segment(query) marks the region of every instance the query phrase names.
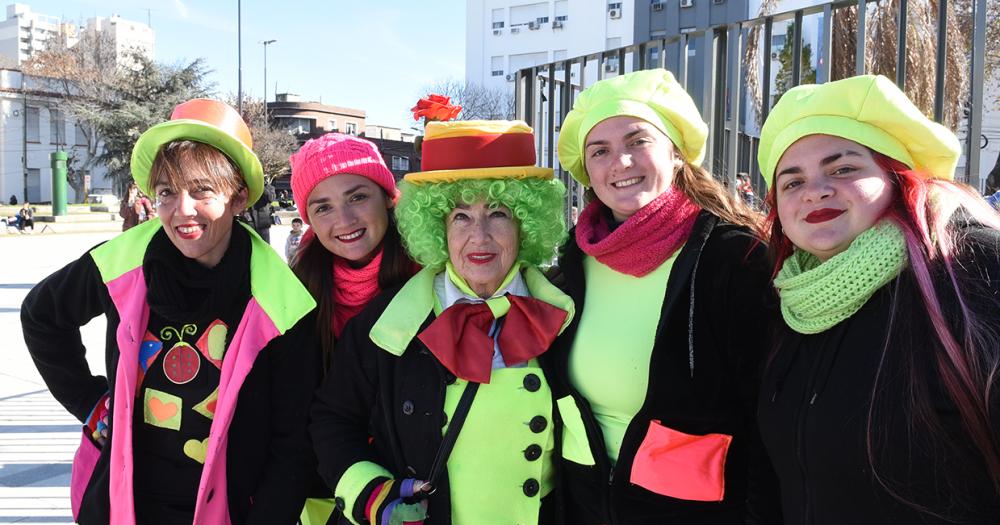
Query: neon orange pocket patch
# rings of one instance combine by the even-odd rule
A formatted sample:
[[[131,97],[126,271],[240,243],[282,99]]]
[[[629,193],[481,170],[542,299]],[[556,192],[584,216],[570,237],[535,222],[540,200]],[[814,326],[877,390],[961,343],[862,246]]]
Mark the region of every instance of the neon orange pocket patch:
[[[683,433],[664,426],[657,420],[652,420],[646,435],[638,450],[632,466],[630,481],[657,494],[685,500],[700,501],[721,501],[724,496],[725,481],[724,474],[725,462],[732,436],[721,434],[693,435]]]

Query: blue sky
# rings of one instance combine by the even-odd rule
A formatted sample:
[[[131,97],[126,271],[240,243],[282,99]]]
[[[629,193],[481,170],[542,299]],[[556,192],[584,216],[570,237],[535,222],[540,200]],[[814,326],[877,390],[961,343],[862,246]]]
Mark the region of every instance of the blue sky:
[[[244,92],[260,97],[263,91],[263,47],[258,41],[277,39],[268,49],[267,92],[271,101],[275,90],[300,94],[303,99],[366,110],[368,123],[407,127],[414,123],[408,111],[427,87],[440,79],[464,79],[465,0],[355,0],[300,1],[242,0],[242,75]],[[237,90],[237,0],[26,0],[33,11],[81,23],[92,17],[116,15],[146,23],[148,8],[156,38],[156,60],[168,63],[180,63],[203,57],[212,72],[209,77],[220,96]]]

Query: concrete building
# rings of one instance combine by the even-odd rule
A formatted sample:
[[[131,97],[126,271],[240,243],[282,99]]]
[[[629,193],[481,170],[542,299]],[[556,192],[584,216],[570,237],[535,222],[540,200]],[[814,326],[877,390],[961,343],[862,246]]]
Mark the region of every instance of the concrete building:
[[[6,6],[6,19],[0,22],[0,59],[5,67],[15,67],[19,66],[30,57],[44,50],[50,45],[60,39],[65,39],[68,45],[74,45],[78,39],[78,30],[72,23],[66,23],[55,17],[33,12],[28,5],[16,3]]]
[[[317,102],[304,101],[297,95],[289,93],[278,93],[275,101],[266,103],[274,126],[285,130],[298,136],[301,142],[328,132],[339,132],[358,136],[366,130],[366,112],[362,110],[328,105]]]
[[[88,20],[85,31],[96,34],[100,38],[113,45],[117,62],[122,63],[127,59],[129,53],[138,52],[143,54],[150,59],[155,58],[155,34],[152,28],[145,24],[139,22],[123,19],[117,14],[110,17],[96,17]]]
[[[522,0],[467,0],[466,47],[466,82],[493,88],[507,86],[513,90],[514,74],[520,69],[550,62],[628,45],[635,41],[635,10],[636,0],[615,2],[600,0],[550,0],[527,3]]]
[[[397,182],[406,174],[412,172],[420,171],[421,157],[420,153],[416,151],[413,142],[379,138],[366,136],[365,138],[375,144],[378,148],[384,161],[394,176]]]
[[[44,202],[52,199],[52,178],[50,154],[58,150],[70,152],[77,160],[74,167],[87,158],[87,138],[70,114],[60,107],[61,98],[57,90],[48,86],[49,79],[23,75],[20,71],[0,68],[0,195],[5,203],[12,194],[20,201]],[[90,189],[112,189],[112,182],[105,180],[106,169],[98,165],[90,174]],[[85,195],[75,195],[71,186],[67,192],[68,202],[81,202]]]
[[[412,143],[418,134],[412,131],[403,130],[399,128],[374,124],[370,124],[365,127],[365,131],[363,135],[366,138],[373,139],[377,138]]]

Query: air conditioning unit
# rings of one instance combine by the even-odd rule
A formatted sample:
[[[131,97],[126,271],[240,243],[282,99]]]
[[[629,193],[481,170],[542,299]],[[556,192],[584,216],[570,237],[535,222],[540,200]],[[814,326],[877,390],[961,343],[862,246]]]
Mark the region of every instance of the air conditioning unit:
[[[611,63],[606,63],[604,67],[604,71],[607,72],[616,72],[617,70],[617,64]]]
[[[615,9],[610,9],[608,10],[608,14],[609,18],[613,19],[617,19],[621,18],[621,9],[617,8],[613,8]]]
[[[685,8],[694,6],[694,0],[680,0],[680,7]]]
[[[662,2],[656,1],[651,4],[652,11],[662,11],[664,7],[664,3]]]
[[[494,29],[493,31],[493,35],[495,36],[499,36],[502,34],[502,30],[500,29]]]
[[[519,33],[520,29],[517,27],[511,27],[510,29],[510,33],[512,34],[516,34]]]
[[[778,52],[772,52],[771,55],[771,61],[778,60]]]
[[[563,22],[557,20],[552,22],[552,28],[555,29],[559,29],[563,28]]]
[[[532,21],[528,23],[528,26],[529,30],[535,30],[539,29],[539,23],[536,21]]]
[[[516,74],[506,74],[505,79],[508,81],[514,81],[516,78]]]

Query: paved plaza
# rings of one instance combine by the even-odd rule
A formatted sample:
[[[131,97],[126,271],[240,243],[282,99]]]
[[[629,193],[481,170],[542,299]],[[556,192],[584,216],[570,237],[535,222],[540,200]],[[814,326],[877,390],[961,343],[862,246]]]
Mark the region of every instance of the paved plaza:
[[[72,457],[80,438],[80,424],[53,399],[37,372],[27,352],[21,332],[19,317],[21,303],[31,288],[45,277],[80,256],[89,248],[114,236],[121,223],[108,223],[87,228],[96,231],[69,233],[0,234],[0,355],[0,524],[17,523],[72,523],[69,501],[69,486]],[[82,329],[84,343],[88,349],[87,359],[95,374],[104,375],[103,359],[105,320],[99,316]],[[271,229],[272,244],[282,256],[289,226],[276,226]]]

